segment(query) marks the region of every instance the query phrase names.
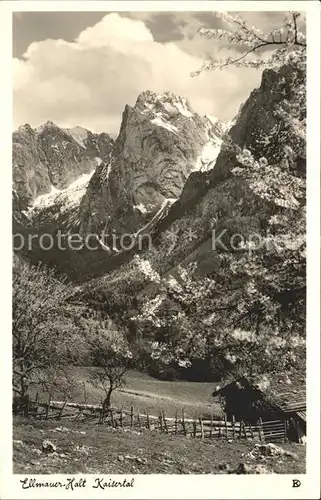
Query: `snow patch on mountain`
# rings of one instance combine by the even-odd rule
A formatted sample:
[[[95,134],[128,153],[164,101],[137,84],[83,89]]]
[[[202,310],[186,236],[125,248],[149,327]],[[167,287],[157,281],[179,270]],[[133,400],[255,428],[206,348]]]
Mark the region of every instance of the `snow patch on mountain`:
[[[156,117],[157,118],[152,119],[151,122],[152,123],[159,126],[164,128],[168,130],[177,134],[178,130],[176,126],[171,124],[164,120],[164,119],[160,113],[158,113]]]
[[[88,174],[84,174],[82,175],[68,186],[64,191],[72,190],[73,189],[77,189],[84,186],[84,185],[88,183],[93,174],[93,171]]]
[[[214,142],[210,141],[204,146],[201,156],[199,158],[199,170],[202,171],[206,171],[212,168],[213,167],[221,148],[222,142],[217,141],[217,143],[212,143]]]
[[[218,118],[208,114],[205,115],[205,116],[213,125],[218,124],[216,123],[220,120]]]
[[[99,167],[102,163],[102,159],[99,157],[95,157],[97,167],[98,165]]]
[[[175,105],[178,109],[181,114],[187,117],[191,118],[193,117],[193,113],[190,112],[187,107],[186,100],[182,100],[182,102],[175,102]]]
[[[82,175],[68,186],[66,189],[59,190],[52,186],[50,193],[42,195],[36,198],[33,205],[30,210],[38,208],[43,208],[58,204],[64,207],[65,210],[80,203],[81,200],[84,195],[89,182],[93,172]]]
[[[187,99],[168,93],[165,93],[158,96],[157,97],[158,100],[166,110],[171,114],[175,114],[179,113],[184,116],[191,118],[193,117],[193,113],[188,109]],[[166,101],[167,98],[171,102]]]
[[[56,197],[61,191],[56,188],[52,185],[51,188],[50,192],[39,196],[35,198],[32,208],[37,207],[42,207],[49,206],[53,204]]]
[[[211,170],[214,166],[217,158],[220,151],[222,142],[217,141],[217,143],[212,143],[214,142],[210,141],[204,145],[204,147],[195,164],[194,168],[191,172],[199,171],[203,172]]]
[[[194,116],[194,114],[190,108],[187,99],[183,97],[175,95],[171,92],[166,92],[158,94],[148,90],[141,93],[138,97],[135,107],[143,112],[155,112],[156,115],[160,109],[166,114],[171,115],[175,115],[180,114],[186,117],[190,118]]]
[[[205,123],[208,135],[208,142],[204,146],[195,164],[193,171],[200,171],[202,172],[210,170],[214,167],[217,158],[221,148],[223,142],[223,138],[226,132],[226,124],[222,122],[217,118],[210,115],[204,115],[207,120]]]
[[[133,206],[133,209],[135,209],[139,210],[142,214],[146,214],[148,211],[148,210],[144,204],[143,203],[139,203],[138,205]]]

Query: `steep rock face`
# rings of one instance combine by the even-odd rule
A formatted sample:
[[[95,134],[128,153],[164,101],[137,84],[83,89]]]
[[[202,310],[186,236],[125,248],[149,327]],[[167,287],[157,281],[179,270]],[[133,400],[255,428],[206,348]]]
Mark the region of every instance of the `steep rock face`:
[[[221,144],[225,127],[216,120],[200,116],[193,112],[185,99],[168,92],[160,95],[147,91],[139,96],[134,107],[126,106],[119,135],[116,141],[111,161],[98,168],[92,178],[81,206],[81,215],[84,233],[95,231],[107,225],[118,232],[134,231],[146,220],[152,217],[167,200],[174,200],[179,197],[186,181],[192,171],[206,170],[215,160]]]
[[[65,188],[83,174],[92,173],[97,165],[108,158],[113,146],[113,140],[106,134],[94,134],[80,127],[72,129],[63,129],[51,122],[47,122],[36,129],[32,129],[29,125],[20,126],[13,134],[13,187],[24,209],[33,204],[36,198],[50,192],[55,189],[61,190]]]
[[[155,260],[157,268],[166,272],[182,262],[186,264],[195,260],[202,267],[201,261],[205,259],[208,265],[206,269],[211,269],[210,260],[216,267],[217,259],[211,249],[211,231],[216,228],[224,229],[234,225],[246,233],[245,226],[253,226],[251,231],[265,233],[270,216],[280,212],[287,214],[286,209],[299,211],[298,219],[303,218],[300,211],[303,205],[302,190],[305,181],[306,157],[305,149],[306,143],[305,131],[306,111],[305,95],[306,87],[305,71],[300,68],[288,65],[277,70],[264,70],[260,87],[252,92],[242,107],[234,124],[226,135],[213,169],[209,171],[192,173],[186,183],[179,199],[171,208],[166,218],[161,221],[158,228],[160,248]],[[244,151],[248,151],[251,156],[257,161],[257,165],[245,167],[239,155],[244,156]],[[165,240],[168,233],[176,234],[176,243],[169,255],[166,253],[171,244]],[[184,237],[187,230],[192,232],[190,238]],[[257,220],[249,224],[248,216]],[[238,171],[244,171],[247,175],[237,175]],[[300,186],[296,195],[293,186]]]
[[[36,196],[50,191],[51,187],[51,182],[47,168],[45,164],[46,160],[45,156],[42,150],[39,146],[36,132],[28,125],[24,125],[13,133],[12,157],[13,165],[13,187],[15,190],[15,199],[19,199],[21,208],[26,208]]]
[[[295,67],[290,65],[286,65],[277,70],[268,69],[263,72],[260,87],[252,92],[240,111],[236,122],[229,132],[229,137],[217,158],[216,167],[211,176],[213,182],[229,172],[229,167],[236,166],[235,151],[231,148],[231,144],[250,151],[256,158],[265,157],[268,163],[275,164],[280,162],[289,167],[304,174],[305,170],[305,130],[306,108],[305,98],[306,74],[304,68]]]
[[[231,123],[229,130],[225,131],[224,140],[216,160],[214,168],[205,172],[196,172],[191,174],[185,185],[180,199],[169,214],[168,222],[178,217],[196,203],[211,189],[223,180],[232,177],[236,183],[240,181],[231,174],[232,169],[238,166],[238,161],[236,157],[236,148],[248,149],[254,157],[259,158],[264,157],[268,163],[275,164],[280,163],[300,176],[304,176],[306,166],[305,147],[306,143],[305,132],[306,107],[305,102],[305,87],[306,83],[305,70],[287,65],[282,67],[277,71],[270,69],[263,71],[260,87],[252,91],[249,97],[241,107],[237,115]],[[167,221],[163,221],[165,226]]]

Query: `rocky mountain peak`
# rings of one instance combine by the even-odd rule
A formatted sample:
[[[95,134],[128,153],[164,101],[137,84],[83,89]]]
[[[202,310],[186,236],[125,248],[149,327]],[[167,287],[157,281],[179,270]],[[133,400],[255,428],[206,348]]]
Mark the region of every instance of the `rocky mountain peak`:
[[[174,116],[181,115],[191,118],[196,114],[191,108],[186,98],[178,96],[169,91],[158,94],[148,90],[141,93],[138,97],[135,106],[136,109],[148,115],[152,113],[157,114],[161,114],[165,117],[169,118]]]
[[[118,232],[136,231],[145,222],[152,218],[161,207],[178,199],[191,172],[198,170],[206,170],[209,165],[213,166],[222,142],[222,129],[215,121],[215,125],[192,110],[187,100],[170,92],[165,92],[160,94],[147,90],[139,95],[134,107],[127,105],[124,111],[120,132],[115,144],[114,153],[110,160],[96,172],[89,185],[81,207],[84,222],[83,226],[84,232],[92,232],[109,224]]]
[[[26,123],[26,124],[19,126],[17,130],[13,132],[15,133],[14,134],[22,133],[26,133],[33,134],[34,132],[34,131],[30,125],[31,124]]]
[[[58,130],[60,129],[58,125],[56,125],[53,121],[49,120],[48,120],[43,124],[42,124],[35,128],[35,132],[38,134],[40,134],[45,132],[49,132],[53,131]]]

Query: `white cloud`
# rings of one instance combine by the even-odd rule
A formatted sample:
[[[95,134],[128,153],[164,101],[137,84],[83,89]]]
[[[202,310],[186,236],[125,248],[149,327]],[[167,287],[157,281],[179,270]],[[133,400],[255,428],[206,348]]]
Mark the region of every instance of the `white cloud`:
[[[104,16],[95,26],[88,28],[81,32],[76,41],[82,46],[96,48],[94,47],[115,46],[115,42],[122,43],[153,41],[153,37],[149,29],[145,26],[144,22],[137,20],[134,21],[125,17],[121,17],[115,13]]]
[[[142,20],[130,19],[114,13],[107,15],[94,26],[83,30],[74,42],[49,39],[31,44],[24,55],[24,59],[14,59],[14,121],[15,127],[26,122],[36,126],[49,119],[62,126],[69,127],[79,125],[95,131],[118,132],[122,114],[125,104],[133,105],[140,91],[148,89],[158,92],[169,90],[188,98],[193,108],[201,114],[208,113],[228,121],[237,111],[240,103],[246,99],[250,91],[259,83],[260,75],[255,70],[243,69],[230,69],[202,75],[197,78],[190,78],[190,72],[199,68],[203,62],[202,47],[194,52],[189,50],[192,44],[200,41],[159,43],[154,40],[151,32]],[[225,57],[227,50],[216,47],[216,56]]]

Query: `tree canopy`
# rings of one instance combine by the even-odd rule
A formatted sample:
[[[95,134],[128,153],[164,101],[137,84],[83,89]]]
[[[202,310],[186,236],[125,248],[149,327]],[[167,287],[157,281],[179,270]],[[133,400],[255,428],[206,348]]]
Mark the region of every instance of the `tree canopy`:
[[[303,14],[299,12],[288,12],[281,26],[265,32],[255,26],[251,26],[240,16],[226,12],[213,12],[214,16],[222,21],[224,28],[219,29],[211,28],[201,28],[198,33],[203,37],[209,39],[214,39],[229,43],[229,48],[237,47],[241,55],[234,57],[229,57],[219,60],[212,58],[205,62],[200,69],[192,73],[192,76],[197,76],[204,72],[211,71],[218,68],[221,69],[231,65],[238,67],[249,67],[254,68],[267,67],[274,68],[290,62],[294,62],[304,64],[305,60],[306,46],[306,37],[302,28]]]

